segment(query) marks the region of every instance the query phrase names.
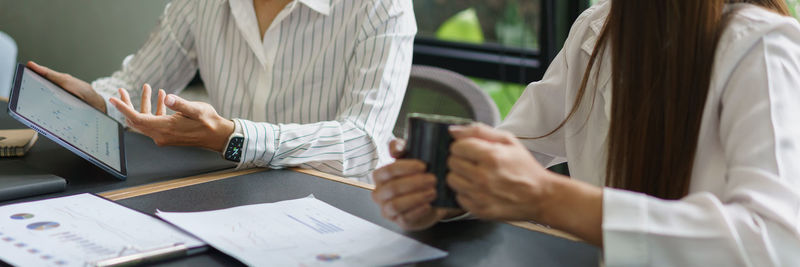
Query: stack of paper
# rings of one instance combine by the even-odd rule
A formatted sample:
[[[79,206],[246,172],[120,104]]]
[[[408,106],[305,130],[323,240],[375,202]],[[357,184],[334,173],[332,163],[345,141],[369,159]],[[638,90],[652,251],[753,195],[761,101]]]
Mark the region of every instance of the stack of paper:
[[[202,247],[204,243],[157,219],[124,207],[112,202],[90,194],[82,194],[73,196],[4,206],[0,207],[0,258],[7,263],[18,266],[84,266],[93,265],[98,261],[119,256],[135,254],[178,244],[191,248]]]
[[[158,216],[207,242],[211,245],[248,265],[259,266],[362,266],[395,265],[446,257],[446,253],[351,215],[314,198],[310,197],[301,199],[273,203],[244,206],[215,211],[187,213],[157,212]],[[0,207],[0,259],[9,264],[23,266],[92,266],[104,260],[140,257],[172,248],[190,248],[183,255],[201,250],[205,243],[156,218],[143,214],[90,194],[66,197],[4,206]]]

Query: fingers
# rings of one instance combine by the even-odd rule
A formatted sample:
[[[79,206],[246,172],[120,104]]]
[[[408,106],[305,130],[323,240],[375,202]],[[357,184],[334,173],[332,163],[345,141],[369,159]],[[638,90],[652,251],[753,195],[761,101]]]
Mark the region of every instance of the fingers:
[[[429,203],[435,199],[436,194],[435,190],[431,189],[416,193],[409,194],[393,199],[382,206],[382,213],[387,218],[394,218],[421,206],[430,205]]]
[[[173,94],[166,95],[165,102],[166,106],[173,110],[179,112],[188,117],[193,118],[197,118],[201,115],[203,110],[201,106],[197,105],[197,103],[186,100],[178,96]]]
[[[152,89],[149,84],[144,83],[142,90],[141,103],[141,113],[146,114],[151,114],[151,97]]]
[[[163,89],[159,89],[158,94],[158,99],[156,113],[155,115],[159,116],[167,114],[166,113],[166,109],[165,102],[166,94],[164,90]]]
[[[401,176],[406,176],[425,172],[426,168],[425,164],[421,161],[417,160],[407,160],[398,160],[393,163],[383,167],[373,172],[373,178],[377,186],[387,182],[392,179]]]
[[[472,175],[480,174],[483,173],[483,170],[472,162],[459,157],[451,156],[447,161],[447,165],[451,173],[459,174],[462,177],[468,178]]]
[[[454,125],[449,128],[451,135],[456,139],[473,138],[477,138],[493,142],[508,143],[513,142],[514,136],[507,132],[495,129],[484,124],[480,123],[478,123],[467,126]]]
[[[377,188],[372,194],[373,200],[378,203],[385,202],[393,198],[417,192],[433,189],[435,189],[436,179],[434,175],[425,173],[423,174],[417,174],[400,178],[389,182]]]
[[[452,144],[450,149],[451,155],[475,162],[480,162],[484,159],[482,158],[492,155],[495,151],[496,146],[489,142],[481,139],[473,138],[463,139],[457,140]]]
[[[394,221],[396,221],[401,224],[402,224],[407,228],[418,228],[416,227],[411,227],[418,221],[424,218],[431,212],[433,208],[429,204],[425,204],[412,209],[406,212],[395,217]]]
[[[133,108],[133,105],[130,99],[130,95],[128,94],[127,90],[124,89],[119,87],[118,92],[120,94],[120,98],[124,104],[125,104]]]
[[[446,180],[447,184],[459,195],[469,195],[473,191],[472,184],[468,179],[463,176],[452,172],[447,175]]]
[[[117,108],[126,118],[128,120],[132,122],[137,123],[140,119],[141,114],[136,111],[135,110],[132,106],[124,101],[114,97],[113,97],[109,99],[109,102]]]
[[[28,61],[27,67],[34,71],[43,77],[59,85],[63,83],[66,79],[65,74],[50,69],[50,68],[36,64],[36,62]]]
[[[404,150],[405,148],[405,140],[401,139],[395,139],[390,142],[390,153],[393,158],[401,158],[405,152]]]

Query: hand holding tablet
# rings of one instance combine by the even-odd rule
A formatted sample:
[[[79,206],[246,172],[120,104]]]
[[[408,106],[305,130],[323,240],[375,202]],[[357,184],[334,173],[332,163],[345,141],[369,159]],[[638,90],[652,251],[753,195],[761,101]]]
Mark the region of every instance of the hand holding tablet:
[[[122,125],[113,119],[69,92],[21,64],[19,64],[15,76],[15,80],[9,104],[9,114],[14,118],[55,142],[117,177],[123,180],[127,175],[124,144],[124,131]],[[74,78],[54,74],[51,72],[47,74],[75,88],[79,88],[83,85],[72,80],[81,81]]]
[[[44,78],[52,82],[81,99],[96,109],[106,114],[106,107],[105,102],[102,97],[98,93],[94,91],[90,84],[82,80],[76,78],[68,74],[55,71],[43,66],[41,66],[30,60],[26,65],[26,66]]]

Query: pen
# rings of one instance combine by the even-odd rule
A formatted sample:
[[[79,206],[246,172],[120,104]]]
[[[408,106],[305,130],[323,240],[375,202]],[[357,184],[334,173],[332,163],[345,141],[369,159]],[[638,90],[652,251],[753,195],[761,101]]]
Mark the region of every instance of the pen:
[[[187,255],[189,249],[182,243],[176,243],[176,244],[169,246],[133,254],[117,257],[115,257],[95,262],[94,266],[100,267],[121,266],[130,266],[169,259],[174,257]]]

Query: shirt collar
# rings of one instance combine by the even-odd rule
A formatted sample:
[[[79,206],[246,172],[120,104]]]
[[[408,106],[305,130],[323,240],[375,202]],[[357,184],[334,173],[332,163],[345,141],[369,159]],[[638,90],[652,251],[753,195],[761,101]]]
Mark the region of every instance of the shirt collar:
[[[327,16],[330,12],[333,0],[295,0],[307,6],[313,10],[319,13]]]
[[[255,53],[256,57],[263,63],[265,62],[265,56],[263,52],[262,44],[259,31],[258,24],[253,5],[252,0],[229,0],[230,9],[235,21],[245,40]],[[298,2],[319,13],[327,16],[330,12],[333,0],[294,0],[294,2],[289,3],[287,8],[292,8]]]

